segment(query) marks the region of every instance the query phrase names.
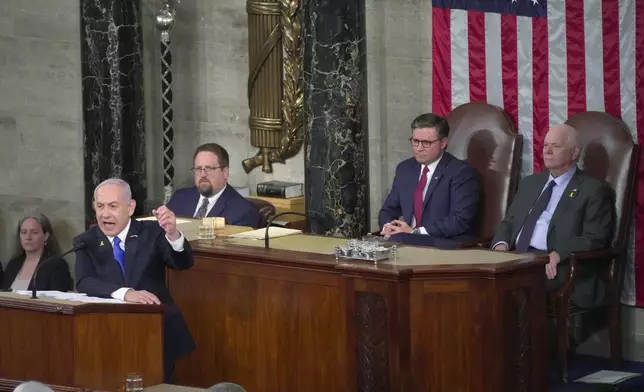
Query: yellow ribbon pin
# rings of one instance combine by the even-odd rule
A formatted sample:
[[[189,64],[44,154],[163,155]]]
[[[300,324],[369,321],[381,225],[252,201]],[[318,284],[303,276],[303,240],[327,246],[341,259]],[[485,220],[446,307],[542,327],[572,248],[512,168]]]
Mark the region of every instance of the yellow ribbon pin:
[[[572,192],[569,194],[569,198],[572,198],[574,196],[574,192]]]
[[[101,241],[100,244],[100,246],[104,246],[104,241]]]

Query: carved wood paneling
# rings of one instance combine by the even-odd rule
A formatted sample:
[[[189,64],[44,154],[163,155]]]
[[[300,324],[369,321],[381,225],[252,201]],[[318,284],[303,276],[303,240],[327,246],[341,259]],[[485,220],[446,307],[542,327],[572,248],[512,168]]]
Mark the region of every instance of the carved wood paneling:
[[[389,391],[389,372],[387,326],[388,311],[385,300],[380,294],[365,292],[356,292],[356,328],[357,388],[359,392]]]
[[[507,333],[505,346],[506,370],[506,390],[517,392],[526,392],[531,390],[530,384],[532,368],[531,357],[531,336],[528,305],[529,303],[529,293],[527,288],[517,288],[517,289],[506,291],[504,301],[505,308],[504,317],[504,329]]]

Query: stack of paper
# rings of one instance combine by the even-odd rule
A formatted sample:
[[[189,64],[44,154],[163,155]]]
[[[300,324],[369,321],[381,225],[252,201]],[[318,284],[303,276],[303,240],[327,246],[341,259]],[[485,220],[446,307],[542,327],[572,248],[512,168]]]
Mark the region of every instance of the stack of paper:
[[[601,370],[574,381],[578,382],[600,384],[609,384],[614,385],[622,382],[631,378],[636,377],[640,375],[639,373],[621,372],[617,371]]]
[[[68,292],[54,291],[37,291],[37,295],[40,297],[47,297],[62,300],[74,301],[86,303],[109,303],[122,304],[127,302],[110,298],[90,297],[83,293]],[[31,290],[18,290],[14,293],[21,295],[27,295],[31,296],[32,293]]]
[[[266,232],[266,228],[259,229],[235,234],[228,236],[231,237],[245,239],[252,239],[261,240],[265,238]],[[287,236],[297,234],[299,234],[303,231],[299,230],[279,227],[271,227],[269,230],[269,238],[275,238]]]

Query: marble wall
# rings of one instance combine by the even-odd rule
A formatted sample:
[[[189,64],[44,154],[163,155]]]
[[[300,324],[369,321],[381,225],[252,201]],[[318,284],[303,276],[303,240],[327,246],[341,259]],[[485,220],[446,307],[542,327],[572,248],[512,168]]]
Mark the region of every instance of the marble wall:
[[[361,0],[344,0],[337,2],[322,0],[303,0],[304,58],[304,115],[306,131],[304,138],[307,210],[309,232],[353,238],[365,235],[368,231],[368,200],[367,137],[368,133],[366,99],[365,17],[364,4]]]
[[[1,0],[0,5],[0,164],[2,171],[0,178],[0,259],[5,263],[12,252],[17,221],[22,215],[38,210],[51,218],[63,247],[70,245],[72,236],[84,229],[81,114],[81,85],[79,0]]]
[[[139,216],[149,213],[145,207],[147,202],[146,180],[145,127],[142,65],[143,49],[141,25],[140,0],[80,0],[80,11],[81,17],[80,32],[82,73],[83,141],[86,222],[88,226],[96,221],[93,209],[93,191],[106,178],[121,178],[129,183],[136,204],[135,215]]]

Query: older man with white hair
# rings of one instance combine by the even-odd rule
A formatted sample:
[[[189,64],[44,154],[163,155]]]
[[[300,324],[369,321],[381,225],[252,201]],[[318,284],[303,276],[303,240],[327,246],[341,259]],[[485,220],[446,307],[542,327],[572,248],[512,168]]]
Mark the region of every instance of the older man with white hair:
[[[579,136],[573,127],[566,125],[555,125],[549,129],[544,141],[543,150],[545,172],[528,176],[521,181],[518,191],[504,219],[498,226],[492,243],[495,250],[511,250],[519,252],[547,253],[550,258],[545,270],[547,291],[553,291],[559,288],[568,273],[568,260],[570,253],[605,248],[610,244],[614,223],[614,193],[608,184],[594,178],[580,170],[576,164],[580,154]],[[584,262],[577,272],[577,279],[572,295],[572,300],[578,307],[590,308],[600,304],[605,298],[605,288],[593,265]]]

